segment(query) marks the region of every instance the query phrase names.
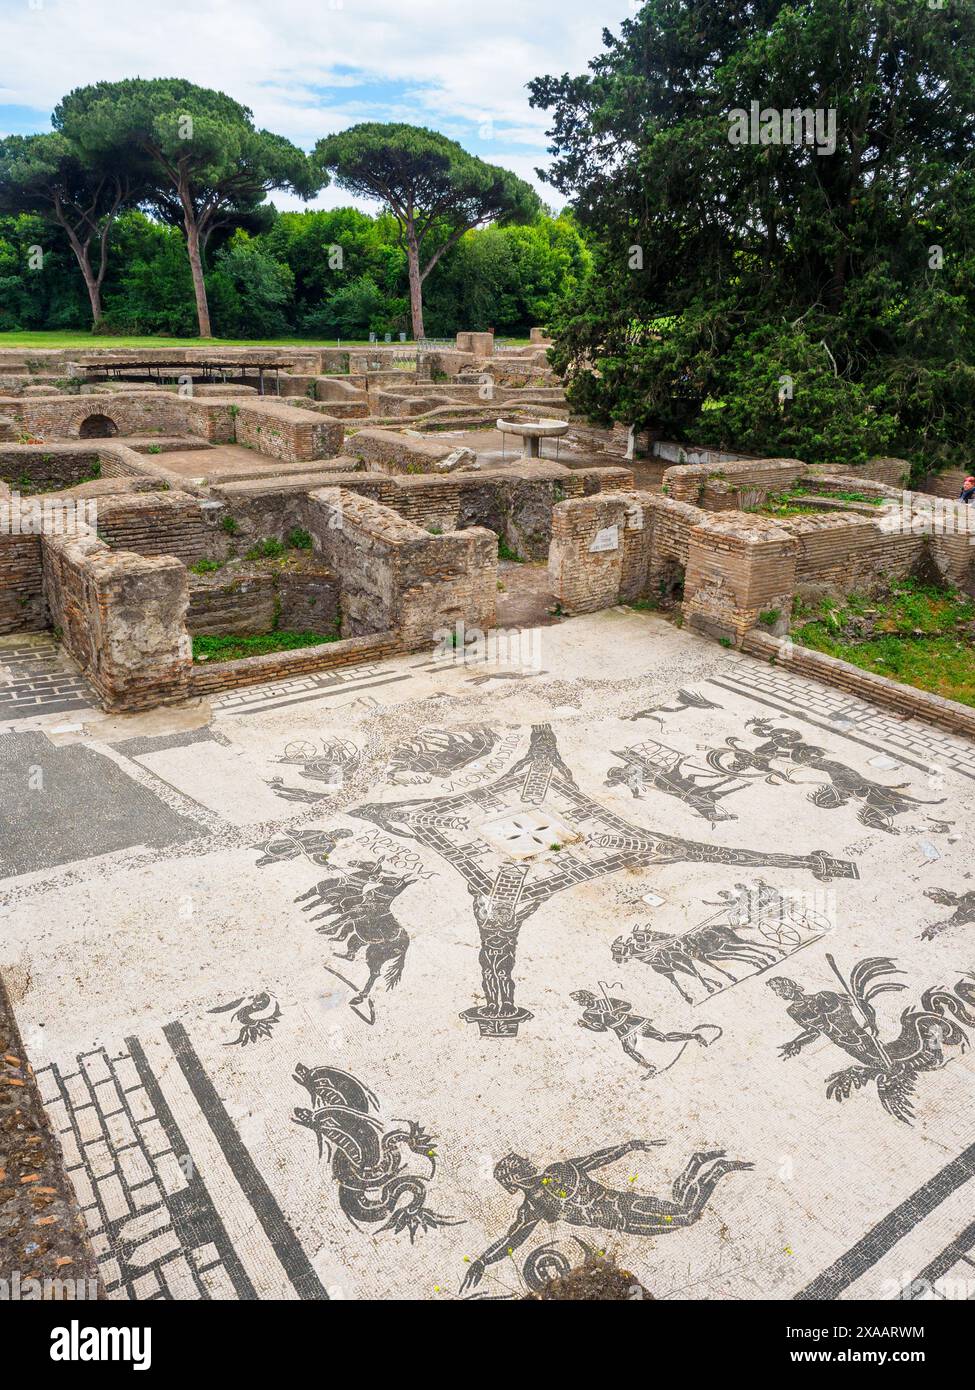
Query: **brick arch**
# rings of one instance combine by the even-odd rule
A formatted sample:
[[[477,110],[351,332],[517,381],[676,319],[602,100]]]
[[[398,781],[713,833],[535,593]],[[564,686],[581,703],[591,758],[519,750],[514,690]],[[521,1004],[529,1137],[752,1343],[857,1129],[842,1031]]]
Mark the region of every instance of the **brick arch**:
[[[109,438],[117,436],[119,432],[118,425],[111,417],[100,412],[92,412],[79,422],[79,438]]]
[[[118,421],[110,414],[106,414],[104,404],[96,399],[87,402],[74,413],[67,433],[75,437],[88,438],[109,437],[119,433]],[[108,422],[112,427],[108,435],[102,434],[85,434],[86,423],[95,417],[100,417]]]

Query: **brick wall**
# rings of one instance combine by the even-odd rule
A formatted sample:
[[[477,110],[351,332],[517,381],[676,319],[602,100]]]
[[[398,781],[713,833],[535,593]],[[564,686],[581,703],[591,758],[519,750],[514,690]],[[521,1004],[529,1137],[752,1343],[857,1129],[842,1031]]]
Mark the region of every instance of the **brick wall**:
[[[64,644],[89,679],[106,708],[113,710],[137,710],[186,697],[191,667],[190,645],[184,622],[188,599],[187,570],[174,558],[148,558],[124,552],[114,552],[94,537],[42,537],[45,592],[53,623]]]
[[[566,614],[573,615],[597,611],[618,603],[623,575],[623,537],[627,519],[627,498],[617,494],[600,494],[592,498],[566,500],[553,510],[553,530],[549,561],[550,584],[557,601]]]
[[[784,629],[788,623],[794,589],[797,546],[795,539],[769,519],[738,514],[712,517],[692,529],[684,587],[683,612],[685,624],[708,635],[736,642],[757,622],[760,613],[777,610],[777,622]]]
[[[206,523],[198,500],[182,492],[149,492],[136,494],[117,494],[99,502],[97,528],[99,537],[114,550],[130,551],[145,556],[172,555],[189,565],[209,555],[215,539],[213,531]]]
[[[157,391],[141,394],[132,392],[77,396],[57,396],[17,399],[13,412],[17,420],[27,432],[40,439],[77,438],[84,422],[91,416],[102,415],[112,421],[120,435],[179,434],[187,432],[186,402],[176,395]]]
[[[867,587],[885,576],[902,576],[911,573],[918,564],[922,547],[921,537],[913,534],[900,535],[881,531],[875,518],[814,513],[809,515],[784,518],[777,524],[797,539],[796,581],[804,585],[825,585],[842,592]]]
[[[417,439],[389,430],[367,428],[350,435],[344,445],[349,454],[364,461],[371,470],[393,474],[418,473],[436,473],[437,465],[457,450],[457,444],[424,439]]]
[[[216,575],[196,576],[191,574],[189,581],[189,605],[186,622],[188,631],[192,636],[207,635],[254,635],[268,633],[274,628],[276,616],[276,588],[273,575],[266,573],[250,573],[229,579]]]
[[[43,589],[43,574],[40,537],[35,535],[19,535],[0,531],[0,635],[43,630],[49,624]]]
[[[795,459],[759,459],[755,460],[729,460],[716,465],[700,464],[677,465],[667,469],[662,476],[671,499],[692,503],[710,511],[737,510],[743,505],[744,497],[751,491],[765,492],[787,488],[806,472],[806,465]]]
[[[294,569],[260,568],[255,565],[234,566],[228,571],[199,576],[191,574],[187,626],[191,635],[255,635],[269,633],[275,629],[327,635],[334,631],[339,617],[339,582],[324,565],[310,559]]]
[[[434,537],[394,511],[342,487],[313,492],[309,499],[309,527],[324,562],[339,577],[343,637],[362,636],[398,628],[407,651],[432,645],[435,632],[459,622],[486,630],[495,626],[497,583],[497,543],[494,534],[479,527]]]
[[[235,419],[235,437],[238,444],[255,448],[264,455],[288,462],[299,462],[331,458],[342,452],[344,429],[342,423],[317,412],[264,400],[257,401],[238,401]]]
[[[380,660],[403,651],[396,631],[330,643],[297,650],[280,652],[236,661],[196,665],[191,672],[189,694],[196,696],[205,696],[224,690],[289,679],[309,673],[342,668]]]

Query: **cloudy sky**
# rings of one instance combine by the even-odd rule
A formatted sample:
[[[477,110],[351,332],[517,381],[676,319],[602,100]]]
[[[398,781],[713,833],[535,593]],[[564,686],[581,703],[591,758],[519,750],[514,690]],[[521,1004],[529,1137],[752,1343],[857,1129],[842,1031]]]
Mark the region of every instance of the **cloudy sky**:
[[[50,110],[63,94],[79,85],[131,76],[176,76],[223,90],[252,109],[258,125],[281,133],[308,150],[320,136],[364,120],[397,120],[426,125],[444,132],[481,157],[509,168],[536,184],[548,203],[558,205],[558,194],[538,181],[533,170],[545,162],[546,115],[529,108],[525,84],[536,74],[578,72],[600,51],[603,27],[613,28],[638,7],[634,0],[157,0],[0,0],[0,134],[50,129]],[[327,189],[312,206],[331,206],[355,201],[337,189]],[[301,204],[275,194],[278,207]]]

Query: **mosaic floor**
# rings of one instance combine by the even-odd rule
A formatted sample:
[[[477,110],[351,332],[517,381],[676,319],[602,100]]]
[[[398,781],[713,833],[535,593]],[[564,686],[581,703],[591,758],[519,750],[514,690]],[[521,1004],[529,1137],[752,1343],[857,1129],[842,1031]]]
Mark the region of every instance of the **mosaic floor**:
[[[682,633],[651,615],[618,610],[540,630],[517,664],[414,657],[266,686],[139,718],[110,718],[91,708],[80,683],[46,708],[44,644],[17,646],[16,715],[0,715],[0,964],[113,1297],[514,1299],[590,1251],[612,1251],[657,1298],[891,1299],[975,1289],[975,948],[975,886],[966,824],[975,809],[974,747]]]

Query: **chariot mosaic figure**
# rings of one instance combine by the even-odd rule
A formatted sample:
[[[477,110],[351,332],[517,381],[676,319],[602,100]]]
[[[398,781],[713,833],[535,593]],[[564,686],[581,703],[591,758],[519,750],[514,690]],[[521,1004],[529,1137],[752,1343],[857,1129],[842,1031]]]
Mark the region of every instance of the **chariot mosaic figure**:
[[[895,817],[921,806],[943,804],[944,799],[926,801],[907,794],[902,786],[888,787],[867,777],[848,765],[828,756],[827,750],[806,742],[800,732],[774,725],[770,719],[758,718],[749,721],[747,726],[765,741],[753,749],[746,749],[736,737],[726,738],[726,747],[708,750],[705,761],[716,771],[728,774],[764,773],[768,781],[779,779],[792,782],[791,768],[806,767],[822,773],[829,780],[809,793],[809,801],[818,807],[829,810],[838,809],[852,801],[860,803],[856,818],[865,826],[892,834],[901,833],[894,823]],[[785,771],[776,767],[775,763],[786,763]]]
[[[733,1172],[752,1169],[753,1163],[728,1159],[723,1151],[695,1152],[673,1184],[670,1198],[653,1196],[634,1189],[623,1191],[605,1186],[591,1175],[633,1152],[646,1152],[667,1142],[662,1140],[633,1139],[575,1159],[559,1160],[540,1171],[528,1158],[512,1152],[496,1165],[493,1176],[509,1193],[521,1195],[522,1204],[508,1231],[468,1265],[461,1292],[477,1286],[489,1266],[501,1260],[527,1240],[540,1222],[567,1224],[636,1236],[657,1235],[687,1227],[698,1221],[721,1178]]]
[[[515,1004],[515,970],[518,939],[524,923],[554,894],[617,872],[680,863],[701,863],[805,870],[822,883],[837,877],[857,879],[857,866],[818,849],[803,855],[698,842],[630,823],[580,789],[561,754],[551,725],[533,726],[528,750],[503,776],[460,794],[395,802],[387,801],[350,808],[349,814],[381,827],[388,835],[412,839],[444,858],[466,881],[480,938],[479,960],[484,1001],[461,1015],[479,1028],[482,1037],[513,1038],[532,1012]],[[514,815],[533,817],[538,826],[573,837],[560,848],[557,864],[539,862],[538,857],[513,858],[484,835],[497,820]],[[554,835],[545,833],[541,849],[548,850]]]

